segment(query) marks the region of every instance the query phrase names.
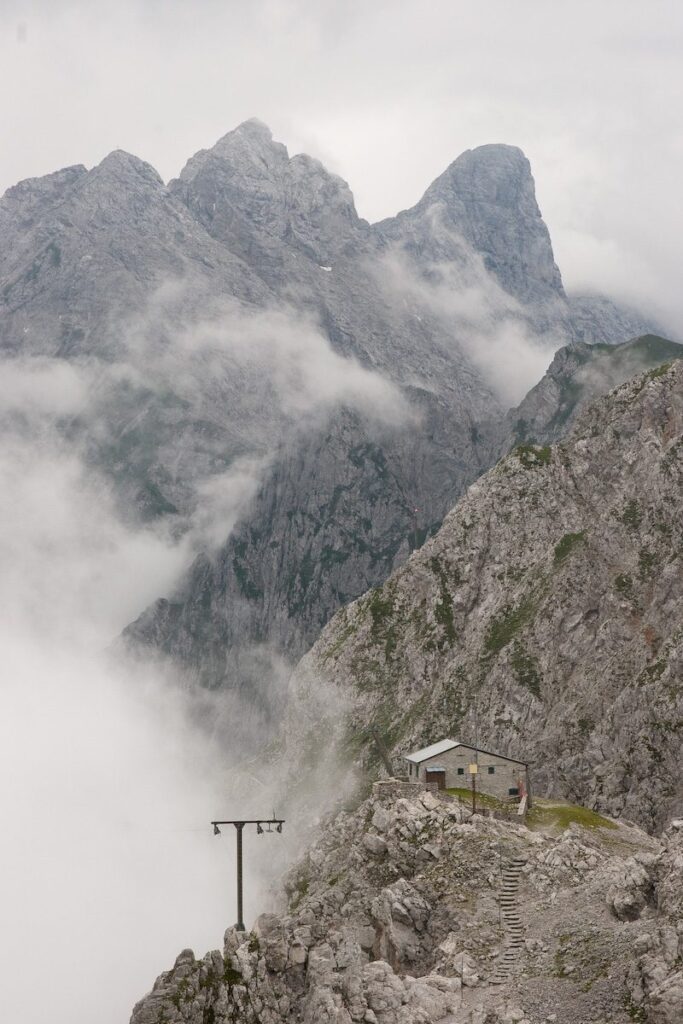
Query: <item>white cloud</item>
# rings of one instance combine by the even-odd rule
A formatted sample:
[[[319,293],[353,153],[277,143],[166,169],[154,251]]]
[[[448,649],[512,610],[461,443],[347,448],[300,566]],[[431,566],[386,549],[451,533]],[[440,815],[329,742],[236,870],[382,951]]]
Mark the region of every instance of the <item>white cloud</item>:
[[[178,309],[185,285],[172,281],[156,292],[144,313],[127,330],[128,357],[139,380],[156,389],[172,388],[188,399],[205,398],[208,386],[233,390],[243,398],[245,393],[252,394],[263,424],[287,418],[324,415],[341,403],[387,423],[399,423],[409,412],[398,390],[379,374],[362,367],[356,360],[338,355],[311,317],[284,304],[272,309],[252,310],[235,301],[207,302],[210,310],[202,319],[185,323]],[[150,354],[153,358],[153,371],[149,371]]]
[[[439,318],[445,332],[451,334],[454,344],[477,368],[504,405],[514,406],[542,376],[550,363],[554,351],[567,340],[560,327],[555,333],[538,330],[525,316],[519,304],[486,273],[481,258],[469,250],[463,239],[456,239],[466,257],[460,266],[453,263],[415,266],[408,255],[399,249],[390,250],[374,271],[379,286],[388,290],[398,301],[411,304],[417,312]]]
[[[89,402],[87,382],[82,371],[63,361],[36,358],[31,360],[20,359],[3,361],[0,374],[0,416],[7,414],[21,414],[28,417],[43,416],[66,417],[86,412]]]
[[[239,698],[181,689],[168,665],[118,660],[103,649],[126,623],[173,581],[189,556],[187,541],[176,544],[163,532],[126,526],[118,517],[107,486],[59,443],[21,431],[12,438],[6,429],[0,451],[0,647],[3,653],[3,681],[0,690],[0,803],[4,817],[0,845],[0,902],[2,910],[3,1011],[8,1020],[43,1024],[47,999],[53,1024],[96,1019],[103,1024],[119,1024],[181,949],[193,945],[199,954],[221,945],[224,928],[234,922],[234,842],[230,829],[219,842],[208,825],[215,816],[271,816],[280,774],[267,775],[253,757],[264,732],[259,712]],[[248,923],[269,906],[268,886],[302,837],[291,822],[282,837],[247,835],[246,902]],[[236,493],[252,485],[254,466],[205,485],[214,516],[233,517]],[[285,685],[286,669],[265,650],[259,660],[273,687]],[[208,514],[193,524],[193,542],[212,537],[217,521]]]
[[[192,943],[199,953],[218,946],[234,912],[234,844],[230,828],[216,841],[208,824],[215,816],[270,816],[282,770],[268,776],[255,758],[265,735],[263,712],[237,695],[182,690],[168,664],[131,660],[121,664],[107,646],[154,598],[170,591],[196,550],[221,543],[258,486],[279,431],[261,436],[262,453],[236,459],[225,472],[197,476],[195,509],[181,539],[163,525],[135,526],[122,521],[111,485],[57,429],[64,417],[75,417],[92,430],[103,431],[101,399],[122,376],[163,393],[174,384],[199,407],[217,382],[248,391],[274,424],[322,417],[341,401],[391,423],[401,420],[405,406],[393,387],[374,374],[336,355],[314,325],[285,310],[259,314],[223,304],[198,326],[184,328],[176,315],[183,295],[170,285],[128,333],[128,365],[110,368],[91,361],[71,368],[56,360],[7,359],[1,364],[0,407],[3,441],[0,451],[0,647],[3,651],[3,685],[0,689],[0,803],[3,808],[0,885],[3,924],[0,953],[7,970],[2,1003],[8,1019],[40,1024],[45,1015],[45,1000],[25,998],[35,986],[36,958],[26,952],[38,943],[49,952],[41,959],[40,976],[55,1024],[96,1018],[104,1024],[118,1024],[182,948]],[[301,830],[292,822],[282,837],[249,837],[246,896],[248,921],[269,906],[267,887],[301,840]],[[265,647],[245,654],[268,693],[285,688],[288,667]]]

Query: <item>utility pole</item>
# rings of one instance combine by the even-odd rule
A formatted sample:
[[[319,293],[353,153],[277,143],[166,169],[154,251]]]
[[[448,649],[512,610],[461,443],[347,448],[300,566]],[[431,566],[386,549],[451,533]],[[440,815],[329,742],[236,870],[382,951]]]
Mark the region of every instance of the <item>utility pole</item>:
[[[257,834],[262,834],[266,831],[273,832],[272,825],[276,826],[275,831],[281,834],[284,819],[278,819],[274,817],[269,819],[211,821],[214,835],[222,835],[219,826],[231,824],[236,828],[237,876],[237,919],[236,930],[245,931],[243,916],[243,830],[245,825],[252,824],[256,825]],[[263,825],[269,826],[265,831]]]
[[[477,700],[475,695],[474,702],[475,745],[474,743],[475,755],[474,763],[469,764],[469,771],[472,781],[472,814],[476,814],[476,779],[478,772],[478,725]]]

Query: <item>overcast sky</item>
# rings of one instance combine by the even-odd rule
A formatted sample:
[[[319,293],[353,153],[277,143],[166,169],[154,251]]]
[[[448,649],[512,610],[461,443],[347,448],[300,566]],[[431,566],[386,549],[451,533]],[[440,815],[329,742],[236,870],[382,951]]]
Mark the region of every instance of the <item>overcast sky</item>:
[[[250,116],[259,116],[292,151],[307,150],[350,181],[360,214],[375,220],[414,203],[430,181],[464,149],[495,140],[520,145],[532,161],[541,206],[552,233],[558,259],[569,287],[593,286],[663,306],[679,319],[677,256],[683,225],[683,205],[679,199],[682,170],[683,4],[678,0],[490,0],[474,5],[470,0],[198,0],[192,3],[177,0],[0,0],[2,90],[0,94],[0,187],[79,161],[91,166],[113,148],[122,147],[150,161],[166,179],[176,175],[187,158]]]

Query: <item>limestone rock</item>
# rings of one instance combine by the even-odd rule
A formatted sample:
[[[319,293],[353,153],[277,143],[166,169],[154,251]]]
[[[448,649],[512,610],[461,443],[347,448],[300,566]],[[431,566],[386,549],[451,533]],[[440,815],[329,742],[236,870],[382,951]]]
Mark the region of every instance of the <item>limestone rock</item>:
[[[679,831],[671,828],[659,842],[632,826],[619,825],[605,837],[574,825],[561,836],[532,831],[520,824],[471,816],[464,806],[456,816],[453,802],[429,798],[419,786],[380,786],[353,811],[331,814],[316,831],[311,846],[285,881],[287,902],[278,914],[261,914],[250,934],[227,929],[223,953],[213,951],[200,961],[186,949],[133,1011],[132,1024],[158,1024],[159,1018],[175,1024],[228,1024],[237,1019],[248,1024],[289,1024],[294,1021],[381,1024],[520,1024],[533,1020],[569,1024],[580,1019],[622,1024],[625,1004],[660,1024],[672,1024],[680,1008],[677,902],[683,879],[678,859]],[[519,900],[520,922],[535,937],[520,950],[520,972],[533,976],[533,983],[517,991],[517,979],[490,985],[488,966],[501,960],[501,938],[496,907],[501,877],[486,868],[500,856],[505,864],[522,856],[527,862]],[[650,904],[638,921],[616,917],[606,909],[616,878],[637,878],[636,866],[648,865],[652,884]],[[445,849],[443,859],[424,868],[418,851],[439,839]],[[387,847],[381,863],[367,845],[369,821]],[[601,853],[577,875],[574,864],[585,861],[588,848]],[[387,884],[386,873],[392,867],[399,876]],[[548,856],[556,848],[563,852],[559,859]],[[399,839],[408,830],[413,842]],[[551,890],[556,900],[542,898]]]
[[[683,361],[675,360],[631,380],[583,410],[570,437],[557,446],[521,445],[469,489],[435,536],[380,588],[344,608],[299,665],[291,684],[291,722],[301,717],[298,686],[313,678],[324,681],[327,694],[339,692],[339,705],[352,708],[346,728],[370,737],[372,727],[398,738],[395,756],[446,735],[478,736],[482,746],[533,761],[536,792],[572,799],[612,816],[625,816],[655,830],[664,825],[681,802],[680,747],[682,641],[680,627],[683,604],[680,503],[683,419]],[[471,705],[477,691],[477,724]]]

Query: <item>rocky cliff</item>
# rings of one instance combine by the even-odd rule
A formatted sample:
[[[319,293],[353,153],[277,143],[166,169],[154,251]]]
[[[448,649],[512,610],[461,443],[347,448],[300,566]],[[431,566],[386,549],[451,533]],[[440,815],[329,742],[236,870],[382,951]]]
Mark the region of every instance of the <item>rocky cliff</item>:
[[[558,350],[544,376],[517,407],[508,411],[503,432],[505,437],[498,454],[505,454],[516,444],[529,441],[540,444],[555,443],[568,433],[585,405],[594,399],[639,373],[683,356],[683,346],[654,335],[644,335],[619,345],[589,345],[579,342]]]
[[[253,663],[256,674],[269,670],[265,643],[290,659],[302,656],[337,609],[384,580],[441,525],[442,520],[473,478],[521,441],[553,442],[566,433],[588,401],[645,367],[654,367],[683,351],[680,345],[649,336],[616,346],[593,346],[577,343],[559,350],[543,379],[515,410],[487,423],[458,424],[457,406],[451,413],[430,393],[412,390],[413,407],[420,409],[421,421],[402,430],[378,429],[360,416],[345,412],[321,430],[314,430],[278,455],[249,509],[219,552],[199,557],[177,591],[156,603],[125,631],[126,641],[164,652],[204,685],[215,686],[246,678],[245,650],[260,650]],[[464,438],[455,450],[450,441],[458,432]]]
[[[190,159],[178,178],[166,187],[152,167],[130,154],[116,151],[91,170],[77,166],[14,186],[0,201],[0,350],[24,371],[72,368],[88,398],[83,407],[49,426],[113,485],[123,515],[158,523],[177,537],[210,517],[211,546],[204,548],[176,593],[164,595],[129,632],[129,638],[171,655],[192,675],[211,685],[245,684],[245,649],[265,646],[297,658],[341,604],[384,579],[439,523],[466,486],[491,464],[491,436],[503,413],[495,351],[506,357],[507,331],[547,353],[578,335],[536,199],[530,164],[515,146],[485,146],[462,155],[434,182],[413,208],[375,226],[358,218],[348,185],[307,155],[291,156],[263,124],[252,119]],[[235,511],[209,511],[211,495],[232,488],[233,473],[258,493],[250,510],[217,556],[211,545],[229,536]],[[592,335],[599,341],[621,342],[634,323],[625,312],[616,327],[607,301],[593,316]]]
[[[372,1024],[572,1024],[625,1024],[636,1019],[654,1024],[676,1024],[683,1013],[681,898],[683,891],[683,822],[678,821],[657,841],[637,829],[573,808],[548,804],[538,808],[526,825],[474,816],[458,802],[440,800],[415,785],[376,783],[372,796],[352,812],[342,812],[327,821],[306,855],[287,873],[280,913],[261,915],[249,933],[228,929],[223,948],[198,959],[186,949],[133,1011],[132,1024],[224,1024],[228,1022]]]
[[[299,719],[320,680],[343,695],[350,708],[344,739],[359,756],[371,757],[373,726],[397,754],[449,734],[531,760],[536,787],[542,794],[568,797],[611,814],[627,816],[655,830],[683,800],[680,764],[683,710],[681,685],[683,586],[680,507],[683,476],[683,363],[679,360],[638,376],[584,410],[567,440],[555,446],[528,444],[519,446],[467,492],[432,539],[384,584],[338,613],[294,673],[290,728],[294,742],[301,741]]]

